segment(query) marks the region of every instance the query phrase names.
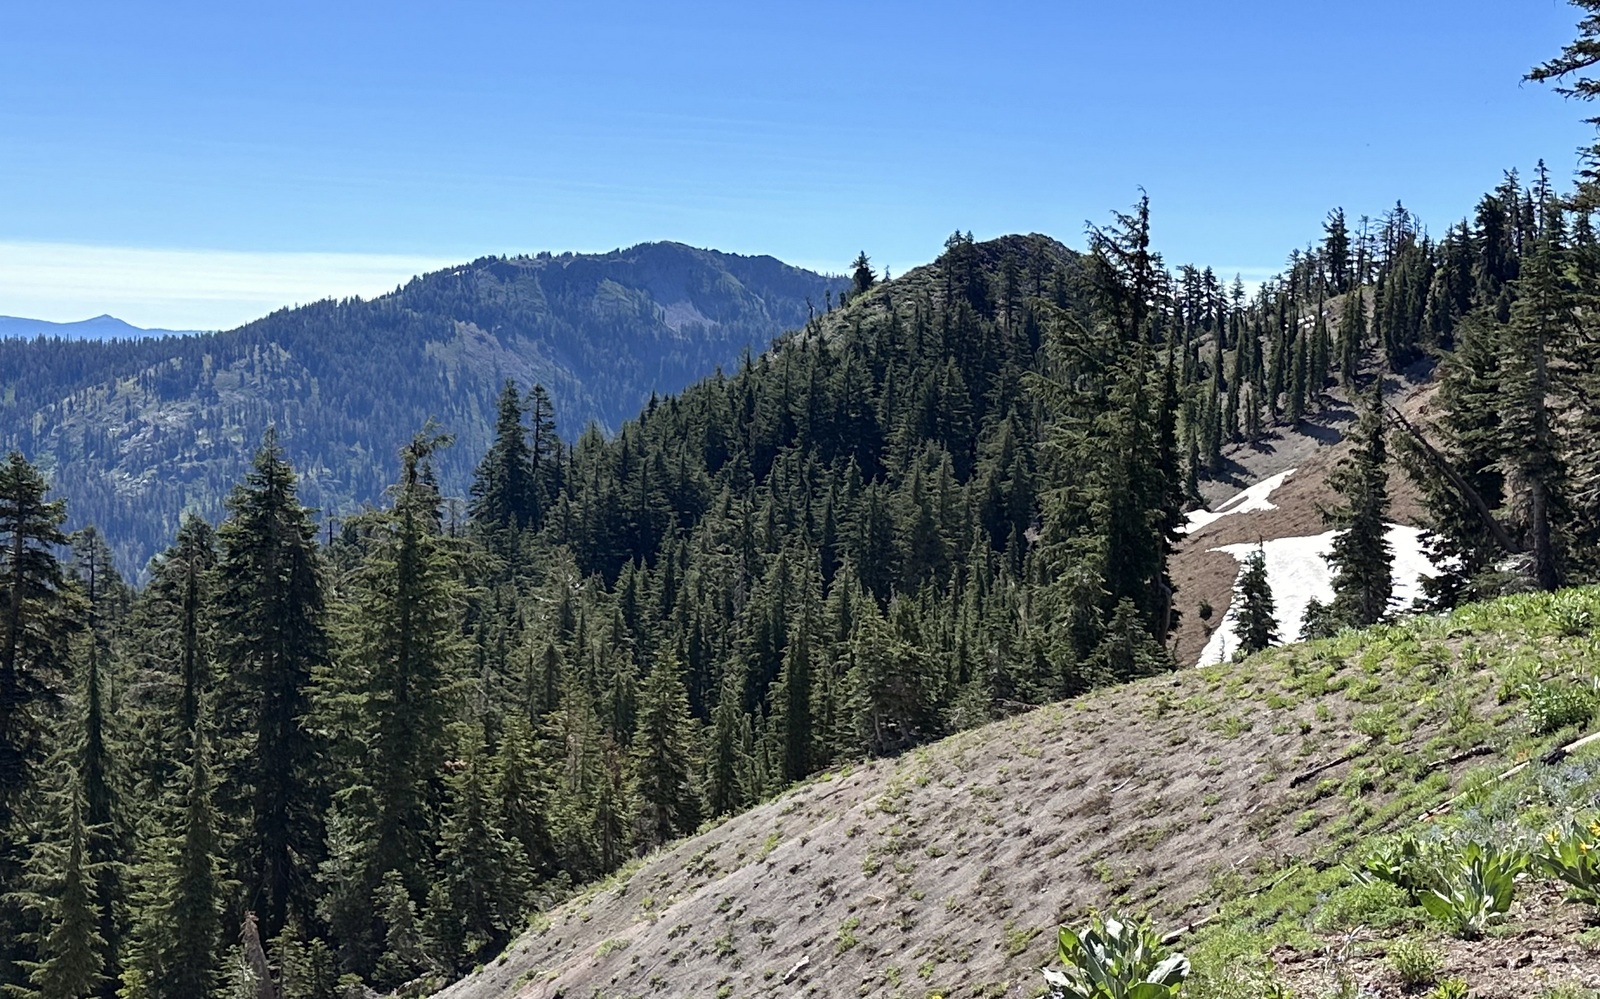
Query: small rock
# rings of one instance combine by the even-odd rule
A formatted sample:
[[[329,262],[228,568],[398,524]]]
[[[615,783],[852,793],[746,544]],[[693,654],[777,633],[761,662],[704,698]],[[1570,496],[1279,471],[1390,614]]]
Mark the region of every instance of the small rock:
[[[810,961],[809,956],[805,955],[790,969],[783,979],[784,984],[792,981],[799,972],[809,965]]]
[[[1533,960],[1533,956],[1531,952],[1524,952],[1521,954],[1513,957],[1507,960],[1506,965],[1507,969],[1518,969],[1532,964]]]

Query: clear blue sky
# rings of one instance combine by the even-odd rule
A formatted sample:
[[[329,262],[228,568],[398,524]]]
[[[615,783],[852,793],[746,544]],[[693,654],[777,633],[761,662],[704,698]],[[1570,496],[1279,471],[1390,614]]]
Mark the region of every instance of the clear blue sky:
[[[1262,274],[1311,239],[1328,208],[1375,215],[1401,198],[1439,232],[1508,168],[1547,159],[1559,177],[1570,176],[1588,112],[1519,77],[1571,38],[1577,12],[1559,0],[1385,0],[1381,2],[860,2],[854,3],[472,2],[6,3],[0,20],[0,312],[66,320],[110,310],[142,325],[227,325],[288,301],[389,287],[414,268],[500,252],[607,248],[669,238],[841,271],[859,249],[898,270],[934,257],[948,232],[1042,231],[1081,245],[1083,225],[1150,192],[1158,243],[1169,260]]]

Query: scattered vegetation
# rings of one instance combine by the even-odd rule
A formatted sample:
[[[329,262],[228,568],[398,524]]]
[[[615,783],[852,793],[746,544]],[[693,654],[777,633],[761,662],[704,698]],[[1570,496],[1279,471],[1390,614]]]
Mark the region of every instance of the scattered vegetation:
[[[1079,932],[1064,926],[1058,929],[1058,955],[1062,968],[1045,968],[1042,973],[1057,999],[1162,999],[1175,995],[1190,972],[1190,963],[1184,955],[1170,952],[1146,922],[1124,922],[1114,917],[1097,915]]]

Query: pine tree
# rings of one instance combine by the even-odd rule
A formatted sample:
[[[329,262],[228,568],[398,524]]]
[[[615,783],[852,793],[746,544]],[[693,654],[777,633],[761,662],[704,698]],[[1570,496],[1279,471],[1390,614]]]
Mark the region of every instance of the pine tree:
[[[1526,80],[1544,83],[1554,82],[1556,92],[1570,99],[1590,101],[1600,95],[1600,81],[1586,71],[1600,63],[1600,0],[1568,0],[1584,14],[1577,27],[1579,36],[1566,46],[1558,56],[1531,69],[1526,76]],[[1583,185],[1591,195],[1595,185],[1600,182],[1600,142],[1586,149],[1586,166],[1582,173]],[[1600,118],[1589,118],[1588,123],[1600,127]]]
[[[538,748],[529,721],[512,714],[504,721],[495,768],[494,792],[498,805],[498,818],[504,832],[521,846],[529,864],[529,872],[540,879],[555,875],[558,858],[548,816],[551,775],[538,754]]]
[[[631,777],[629,791],[635,843],[644,850],[655,847],[694,829],[699,823],[699,801],[693,783],[693,754],[695,735],[678,662],[669,658],[659,661],[650,672],[640,693],[640,707],[631,753]]]
[[[18,800],[31,784],[41,745],[42,729],[41,710],[55,696],[67,652],[65,638],[78,625],[78,602],[68,590],[55,550],[69,541],[59,527],[65,518],[65,501],[44,499],[48,488],[42,476],[18,452],[11,452],[0,468],[0,596],[0,837],[9,834]],[[11,886],[0,879],[0,892]]]
[[[149,721],[162,734],[173,728],[187,736],[200,721],[199,704],[211,686],[211,658],[210,609],[213,587],[212,573],[216,562],[215,532],[203,519],[191,514],[185,518],[172,545],[152,561],[150,581],[141,595],[136,612],[136,628],[145,642],[143,671],[162,674],[163,706]]]
[[[527,461],[527,470],[529,490],[527,524],[535,530],[542,528],[557,502],[563,482],[563,446],[557,431],[553,402],[543,384],[535,384],[529,393],[526,402],[526,411],[529,419]]]
[[[529,507],[533,483],[533,454],[528,445],[522,400],[514,382],[507,379],[497,402],[497,414],[491,446],[476,470],[471,488],[472,501],[468,512],[474,525],[500,540],[496,543],[503,549],[507,543],[506,535],[520,530],[530,523]]]
[[[1340,294],[1350,289],[1352,265],[1350,236],[1343,208],[1336,208],[1328,215],[1324,225],[1323,257],[1325,258],[1334,294]]]
[[[748,747],[741,742],[741,731],[747,732],[749,719],[742,705],[742,697],[745,686],[744,678],[731,668],[725,674],[712,715],[709,729],[705,784],[706,811],[712,816],[721,816],[749,803],[741,787],[740,776],[748,767]]]
[[[220,939],[222,893],[218,865],[218,817],[213,806],[208,744],[199,732],[194,738],[180,837],[169,863],[171,887],[159,906],[164,910],[162,922],[171,935],[161,943],[158,969],[152,977],[156,999],[205,999],[212,995],[221,976],[218,948]]]
[[[428,896],[427,925],[442,965],[460,971],[500,950],[509,941],[511,932],[519,926],[527,891],[525,872],[527,862],[518,844],[502,832],[491,800],[480,732],[465,743],[461,768],[449,781],[449,799],[438,847],[438,872]]]
[[[928,667],[924,651],[896,634],[894,629],[873,608],[859,615],[851,638],[847,679],[860,747],[873,754],[884,754],[903,748],[923,737],[929,724]],[[910,613],[910,605],[898,598],[891,607],[891,616]]]
[[[453,729],[463,697],[462,597],[455,561],[440,524],[440,499],[430,471],[430,457],[450,440],[427,429],[402,450],[402,473],[391,510],[367,518],[365,558],[349,579],[349,595],[342,607],[340,647],[336,662],[317,678],[317,712],[335,736],[334,749],[344,763],[330,839],[341,860],[332,871],[324,906],[345,944],[345,961],[362,972],[371,972],[381,943],[372,896],[386,872],[396,871],[418,898],[423,897],[435,833],[434,818],[447,757],[456,740]]]
[[[13,990],[21,999],[84,999],[97,994],[105,981],[105,939],[99,934],[100,904],[95,887],[98,873],[88,854],[90,830],[86,827],[81,783],[76,774],[71,774],[62,826],[36,845],[28,865],[25,907],[37,914],[41,927],[37,934],[37,960],[21,961],[32,987]]]
[[[810,588],[803,591],[801,611],[791,624],[783,655],[783,663],[773,689],[771,722],[776,744],[776,758],[781,760],[782,779],[786,782],[797,781],[810,773],[815,735],[812,711],[814,658],[812,644],[814,628]]]
[[[876,277],[871,268],[869,259],[863,250],[852,264],[852,296],[861,294],[869,290],[876,283]]]
[[[15,964],[29,954],[21,942],[26,922],[15,905],[15,894],[20,888],[22,845],[19,811],[34,785],[45,742],[48,709],[60,694],[69,652],[68,636],[80,625],[80,596],[67,584],[55,551],[69,540],[59,527],[65,518],[65,502],[45,500],[48,487],[39,472],[15,451],[0,464],[0,983],[16,978]]]
[[[1354,288],[1345,296],[1337,337],[1337,348],[1340,384],[1348,391],[1353,391],[1360,364],[1361,354],[1366,337],[1365,302],[1360,288]]]
[[[1234,634],[1238,642],[1238,650],[1247,656],[1279,642],[1273,597],[1268,580],[1264,550],[1259,546],[1247,557],[1236,587],[1237,610],[1235,614]]]
[[[220,730],[232,816],[242,827],[237,838],[236,864],[247,897],[259,902],[262,930],[273,937],[286,926],[292,911],[311,916],[313,873],[322,848],[321,741],[306,724],[312,675],[326,666],[328,654],[321,560],[315,544],[316,528],[296,497],[295,478],[270,429],[247,477],[228,499],[230,515],[219,530],[218,653],[225,679],[220,704]]]
[[[431,966],[428,954],[431,944],[423,931],[416,907],[398,871],[387,871],[373,897],[376,913],[384,927],[383,950],[373,977],[373,983],[379,988],[397,990]]]
[[[1382,409],[1382,378],[1375,380],[1354,434],[1352,451],[1338,463],[1328,480],[1343,502],[1324,516],[1330,525],[1338,529],[1326,560],[1333,570],[1334,598],[1329,611],[1344,626],[1365,627],[1384,619],[1392,591],[1392,551],[1386,539],[1388,505],[1385,421]]]
[[[81,741],[76,752],[75,768],[83,783],[83,823],[88,831],[87,841],[88,867],[95,871],[95,895],[99,907],[97,935],[102,951],[100,965],[107,983],[120,976],[119,954],[123,928],[117,911],[122,900],[122,862],[126,844],[120,811],[120,802],[112,772],[112,754],[108,743],[105,683],[106,666],[97,627],[95,572],[89,572],[86,581],[90,623],[87,630],[82,695],[83,712]],[[110,999],[109,987],[102,989]]]
[[[1517,297],[1504,332],[1500,378],[1506,454],[1516,489],[1525,497],[1525,531],[1534,581],[1541,589],[1553,590],[1562,584],[1563,569],[1556,524],[1565,478],[1564,450],[1556,429],[1559,394],[1551,369],[1554,356],[1571,340],[1575,305],[1569,272],[1571,257],[1561,205],[1551,192],[1541,164],[1537,201],[1539,224],[1516,281]]]

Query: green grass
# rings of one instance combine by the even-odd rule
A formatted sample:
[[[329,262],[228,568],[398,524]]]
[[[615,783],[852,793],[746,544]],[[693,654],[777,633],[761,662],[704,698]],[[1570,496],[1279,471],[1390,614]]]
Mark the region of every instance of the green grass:
[[[1600,677],[1600,641],[1588,631],[1600,618],[1600,588],[1591,587],[1550,594],[1526,594],[1307,643],[1268,650],[1243,663],[1206,668],[1207,678],[1216,688],[1240,690],[1247,676],[1270,703],[1314,703],[1310,713],[1324,730],[1342,717],[1349,731],[1346,745],[1321,745],[1307,757],[1310,764],[1348,752],[1348,766],[1308,785],[1274,820],[1325,831],[1327,839],[1311,855],[1275,865],[1220,888],[1218,917],[1183,942],[1196,968],[1192,996],[1232,997],[1222,982],[1268,967],[1265,955],[1281,944],[1311,952],[1328,936],[1361,927],[1394,941],[1431,927],[1426,915],[1390,885],[1359,885],[1341,861],[1357,856],[1377,837],[1404,829],[1425,829],[1428,835],[1458,834],[1503,843],[1531,842],[1553,819],[1600,797],[1600,753],[1581,752],[1551,767],[1535,762],[1507,782],[1492,779],[1512,763],[1535,758],[1581,733],[1592,716]],[[1454,782],[1437,762],[1485,746],[1485,763]],[[1424,944],[1403,945],[1400,959],[1422,978]],[[1423,813],[1455,798],[1447,814],[1423,827]],[[1341,803],[1329,813],[1315,812],[1308,803],[1332,795]],[[1432,734],[1419,747],[1410,741],[1425,724]]]

